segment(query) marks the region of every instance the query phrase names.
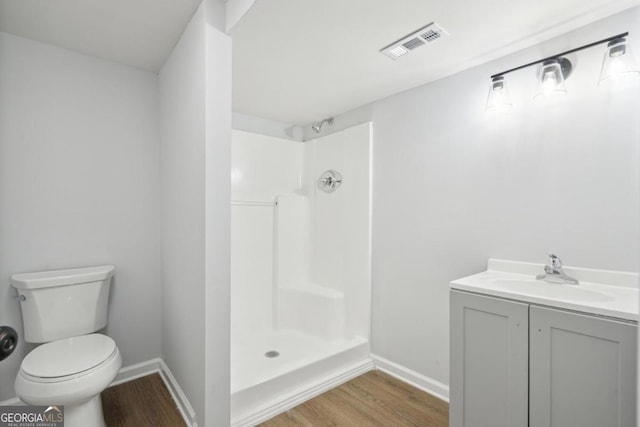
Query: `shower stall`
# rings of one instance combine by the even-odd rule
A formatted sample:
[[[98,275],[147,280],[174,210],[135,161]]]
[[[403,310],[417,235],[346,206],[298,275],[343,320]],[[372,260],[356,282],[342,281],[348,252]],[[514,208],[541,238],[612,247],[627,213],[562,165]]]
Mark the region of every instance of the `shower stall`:
[[[234,130],[232,146],[232,172],[231,365],[231,398],[232,426],[250,426],[370,369],[369,350],[371,288],[371,123],[366,123],[313,141],[302,143]]]

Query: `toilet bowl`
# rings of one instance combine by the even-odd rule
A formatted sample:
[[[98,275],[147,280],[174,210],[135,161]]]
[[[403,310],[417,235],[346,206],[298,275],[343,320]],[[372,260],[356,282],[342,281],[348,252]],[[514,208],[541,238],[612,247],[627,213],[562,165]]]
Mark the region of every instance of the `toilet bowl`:
[[[121,357],[115,342],[107,336],[99,334],[90,334],[51,342],[38,347],[28,354],[23,361],[15,382],[16,393],[26,403],[34,405],[64,405],[65,426],[104,426],[100,394],[113,380],[121,367]]]
[[[95,332],[106,326],[109,287],[114,266],[104,266],[46,272],[18,274],[11,277],[12,284],[18,291],[24,325],[25,341],[43,344],[31,351],[23,360],[15,382],[15,390],[18,397],[26,403],[34,405],[64,405],[64,426],[69,427],[105,427],[100,395],[115,378],[122,364],[121,355],[113,339]]]

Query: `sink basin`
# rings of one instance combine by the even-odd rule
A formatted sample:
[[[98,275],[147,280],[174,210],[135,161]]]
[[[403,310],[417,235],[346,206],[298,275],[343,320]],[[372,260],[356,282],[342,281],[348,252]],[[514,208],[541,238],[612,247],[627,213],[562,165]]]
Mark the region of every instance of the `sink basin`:
[[[638,276],[634,273],[572,268],[570,272],[580,278],[579,285],[550,283],[543,280],[538,280],[534,277],[543,269],[543,264],[520,263],[512,261],[490,260],[487,271],[452,281],[450,285],[452,289],[511,299],[541,305],[554,307],[637,322],[639,317]]]
[[[614,301],[615,297],[609,294],[582,287],[581,285],[563,284],[557,284],[535,279],[527,278],[520,280],[495,277],[497,278],[488,278],[487,281],[497,288],[507,288],[516,291],[532,294],[544,293],[551,297],[564,299],[569,298],[581,301]]]

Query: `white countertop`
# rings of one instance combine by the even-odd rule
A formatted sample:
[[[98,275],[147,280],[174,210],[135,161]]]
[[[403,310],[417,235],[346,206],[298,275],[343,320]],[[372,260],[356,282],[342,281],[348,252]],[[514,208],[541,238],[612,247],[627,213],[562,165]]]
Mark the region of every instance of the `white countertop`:
[[[579,280],[579,285],[549,283],[535,278],[536,274],[543,273],[544,264],[539,264],[490,259],[487,271],[455,280],[450,283],[451,289],[460,290],[554,307],[634,321],[639,321],[639,305],[638,274],[634,273],[567,267],[563,268],[566,274]]]

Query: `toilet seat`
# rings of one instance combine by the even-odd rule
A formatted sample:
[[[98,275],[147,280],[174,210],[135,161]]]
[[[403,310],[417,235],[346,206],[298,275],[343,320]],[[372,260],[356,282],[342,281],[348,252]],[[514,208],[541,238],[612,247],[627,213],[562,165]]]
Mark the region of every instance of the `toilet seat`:
[[[17,396],[26,403],[33,405],[50,405],[54,402],[59,405],[69,405],[76,406],[93,399],[99,398],[100,393],[106,389],[112,382],[120,369],[122,360],[117,349],[116,352],[104,362],[97,366],[81,373],[57,378],[46,378],[32,377],[24,373],[21,369],[16,377],[14,385]],[[94,423],[84,425],[99,425]]]
[[[21,365],[21,372],[24,376],[32,381],[43,382],[50,382],[65,381],[73,377],[87,375],[114,357],[118,351],[115,343],[110,337],[100,334],[89,334],[55,341],[44,344],[31,351],[24,359]]]

